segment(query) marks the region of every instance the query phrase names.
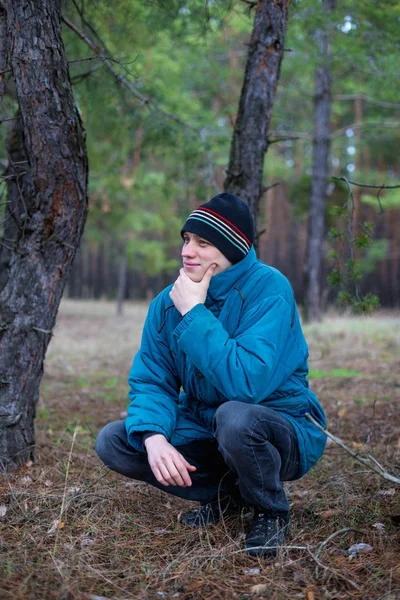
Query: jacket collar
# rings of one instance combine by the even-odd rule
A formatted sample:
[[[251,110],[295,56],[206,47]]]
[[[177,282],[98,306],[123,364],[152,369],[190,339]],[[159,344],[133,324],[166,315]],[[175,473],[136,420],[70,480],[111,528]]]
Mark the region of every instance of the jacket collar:
[[[221,273],[217,274],[211,279],[207,294],[207,298],[212,302],[224,300],[242,276],[251,269],[258,260],[253,245],[244,259],[230,267]]]

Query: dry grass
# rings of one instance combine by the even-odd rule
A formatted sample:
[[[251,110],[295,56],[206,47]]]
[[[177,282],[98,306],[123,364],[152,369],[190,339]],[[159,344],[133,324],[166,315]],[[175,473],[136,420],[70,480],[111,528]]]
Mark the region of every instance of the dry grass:
[[[260,560],[246,556],[241,549],[247,522],[238,518],[201,531],[191,531],[178,524],[178,514],[190,504],[139,483],[116,476],[101,466],[92,448],[94,436],[103,424],[119,418],[126,406],[126,378],[134,352],[138,349],[146,305],[128,306],[124,318],[114,317],[114,305],[64,302],[47,357],[37,418],[37,461],[0,481],[0,518],[1,598],[60,600],[114,598],[201,600],[243,598],[294,599],[396,600],[400,598],[399,526],[400,516],[398,492],[393,485],[367,471],[336,446],[329,445],[322,461],[303,479],[288,485],[293,523],[286,547],[275,560]],[[371,453],[394,474],[400,474],[399,409],[400,392],[399,315],[381,315],[368,320],[330,317],[321,325],[306,329],[311,353],[312,386],[327,409],[330,430],[362,453]],[[354,543],[368,543],[373,550],[351,557],[347,550]]]

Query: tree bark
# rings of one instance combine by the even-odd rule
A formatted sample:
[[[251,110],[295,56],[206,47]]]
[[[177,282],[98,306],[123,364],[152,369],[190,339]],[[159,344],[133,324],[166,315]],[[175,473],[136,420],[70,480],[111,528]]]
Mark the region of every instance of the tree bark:
[[[5,11],[4,6],[0,5],[0,116],[2,116],[2,108],[3,98],[5,90],[5,71],[7,70],[8,58],[8,49],[7,26],[7,16]]]
[[[4,174],[7,191],[7,198],[3,223],[3,237],[0,243],[0,293],[8,281],[10,264],[17,247],[20,231],[24,228],[27,218],[27,211],[26,200],[32,197],[32,184],[30,176],[30,170],[24,144],[22,120],[19,111],[9,133],[7,144],[7,151],[9,162]]]
[[[321,275],[323,260],[323,248],[325,229],[325,219],[330,149],[330,120],[332,99],[331,88],[330,59],[329,52],[328,35],[326,31],[319,32],[321,65],[316,69],[314,107],[313,157],[308,241],[307,246],[307,258],[305,272],[305,299],[304,310],[306,320],[321,320]],[[335,7],[335,0],[323,0],[323,7],[327,15],[325,19],[329,20],[329,14]]]
[[[279,78],[283,54],[289,3],[285,0],[259,0],[255,9],[254,25],[250,42],[243,86],[231,146],[229,164],[224,185],[224,190],[237,194],[248,204],[254,219],[256,230],[260,203],[263,192],[263,178],[264,158],[268,148],[268,132],[276,89]]]
[[[63,289],[82,234],[87,212],[87,162],[83,127],[73,99],[71,84],[61,35],[60,0],[5,0],[11,64],[23,126],[24,143],[32,185],[24,200],[26,209],[24,220],[20,217],[17,240],[11,257],[8,280],[0,295],[0,465],[2,469],[14,468],[33,457],[35,405],[38,399],[45,354],[50,339]]]

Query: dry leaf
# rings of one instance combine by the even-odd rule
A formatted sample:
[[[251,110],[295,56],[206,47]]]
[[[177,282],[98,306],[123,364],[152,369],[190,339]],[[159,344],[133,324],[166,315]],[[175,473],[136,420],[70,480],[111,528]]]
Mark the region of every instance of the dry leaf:
[[[338,411],[338,415],[340,419],[341,418],[345,416],[348,412],[348,408],[342,408]]]
[[[45,486],[47,487],[51,487],[53,486],[53,482],[51,480],[47,479],[44,483]]]
[[[4,504],[0,504],[0,517],[4,517],[6,515],[7,509],[6,505]]]
[[[390,496],[395,495],[396,490],[393,488],[389,488],[391,489],[387,489],[379,491],[379,495],[384,496]]]
[[[361,449],[363,446],[363,444],[358,442],[352,442],[352,446],[357,450]]]
[[[383,523],[377,522],[373,524],[373,527],[379,531],[381,531],[385,529],[385,525]]]
[[[258,568],[252,568],[248,569],[244,569],[244,574],[249,575],[259,574],[260,573],[260,569]]]
[[[32,479],[29,475],[22,477],[20,481],[21,481],[21,483],[25,485],[29,485],[31,484],[33,480]]]
[[[314,592],[311,590],[310,590],[306,592],[306,600],[314,600],[315,598]]]
[[[339,509],[328,509],[324,511],[323,511],[320,513],[319,514],[325,518],[330,518],[335,515],[341,512],[340,511]]]
[[[29,468],[33,465],[33,461],[29,460],[25,465],[28,469]]]
[[[94,544],[95,542],[95,540],[91,538],[85,538],[80,541],[82,547],[86,546],[90,546]]]
[[[58,530],[56,529],[60,529],[64,528],[65,523],[59,521],[61,520],[57,519],[53,521],[52,525],[48,531],[47,533],[49,534],[53,534]]]
[[[259,594],[268,590],[268,585],[266,584],[256,584],[250,588],[250,593],[255,594]]]
[[[369,552],[373,550],[373,547],[368,544],[364,543],[357,543],[348,548],[347,552],[352,555],[355,556],[356,554]]]

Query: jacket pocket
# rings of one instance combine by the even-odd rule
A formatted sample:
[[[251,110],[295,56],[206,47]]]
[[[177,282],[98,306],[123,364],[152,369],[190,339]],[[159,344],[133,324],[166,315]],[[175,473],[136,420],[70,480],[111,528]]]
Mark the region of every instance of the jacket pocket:
[[[310,405],[309,401],[307,397],[302,397],[296,396],[291,398],[287,396],[280,399],[276,398],[272,400],[266,400],[262,402],[262,405],[277,411],[286,413],[291,416],[296,417],[303,417],[309,411]]]

